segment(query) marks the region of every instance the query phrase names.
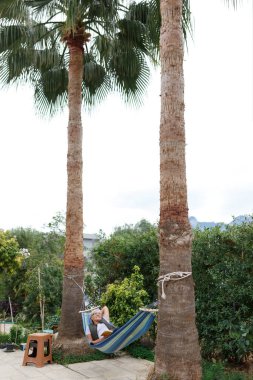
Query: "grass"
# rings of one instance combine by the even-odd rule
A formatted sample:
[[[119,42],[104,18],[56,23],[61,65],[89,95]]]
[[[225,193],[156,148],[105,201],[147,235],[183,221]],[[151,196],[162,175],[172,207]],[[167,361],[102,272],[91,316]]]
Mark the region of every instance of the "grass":
[[[230,371],[221,363],[213,363],[204,361],[203,364],[203,380],[251,380],[253,379],[252,375],[248,375],[240,371]]]
[[[139,358],[148,360],[154,362],[155,358],[154,353],[154,351],[141,345],[137,344],[133,344],[125,348],[125,351],[129,353],[132,356],[136,358]]]
[[[53,361],[59,364],[63,365],[67,365],[76,363],[93,361],[100,360],[108,359],[110,356],[103,353],[99,351],[94,351],[94,353],[91,353],[83,355],[74,355],[70,354],[70,355],[63,356],[61,352],[55,351],[53,353]]]

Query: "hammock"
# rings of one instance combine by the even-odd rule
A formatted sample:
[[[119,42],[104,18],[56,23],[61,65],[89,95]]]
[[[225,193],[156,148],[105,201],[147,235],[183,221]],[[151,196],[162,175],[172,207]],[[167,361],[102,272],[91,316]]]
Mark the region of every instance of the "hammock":
[[[150,310],[141,310],[125,324],[121,327],[114,330],[112,334],[108,337],[102,341],[96,344],[90,343],[90,347],[97,349],[104,353],[110,354],[118,351],[124,348],[133,342],[141,337],[150,327],[152,323],[155,318],[154,310],[148,309]],[[90,316],[90,312],[85,311],[81,311],[82,315],[83,324],[84,332],[87,325],[91,324]]]

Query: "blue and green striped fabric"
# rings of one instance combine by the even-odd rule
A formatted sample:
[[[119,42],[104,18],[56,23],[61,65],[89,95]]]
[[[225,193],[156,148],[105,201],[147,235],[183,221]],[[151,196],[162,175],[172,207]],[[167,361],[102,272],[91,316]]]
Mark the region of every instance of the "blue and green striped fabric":
[[[103,352],[108,354],[116,352],[122,349],[141,337],[150,327],[155,318],[155,313],[148,311],[139,311],[136,315],[129,320],[126,324],[121,327],[116,329],[109,337],[100,342],[96,344],[90,344],[90,346]],[[82,316],[84,331],[87,324],[90,324],[90,313],[82,312]]]

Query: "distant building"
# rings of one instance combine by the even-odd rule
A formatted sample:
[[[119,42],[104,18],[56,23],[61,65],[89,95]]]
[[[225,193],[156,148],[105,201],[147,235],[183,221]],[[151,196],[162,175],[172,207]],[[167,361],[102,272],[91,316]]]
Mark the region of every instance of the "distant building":
[[[96,234],[84,234],[84,256],[88,259],[93,248],[99,240],[99,236]]]

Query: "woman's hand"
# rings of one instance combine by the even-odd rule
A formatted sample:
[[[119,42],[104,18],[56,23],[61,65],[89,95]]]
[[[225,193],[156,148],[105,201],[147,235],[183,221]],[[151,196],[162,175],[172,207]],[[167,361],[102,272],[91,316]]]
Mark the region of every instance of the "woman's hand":
[[[93,340],[92,343],[95,344],[100,342],[105,339],[103,338],[105,337],[102,337],[96,340]]]

